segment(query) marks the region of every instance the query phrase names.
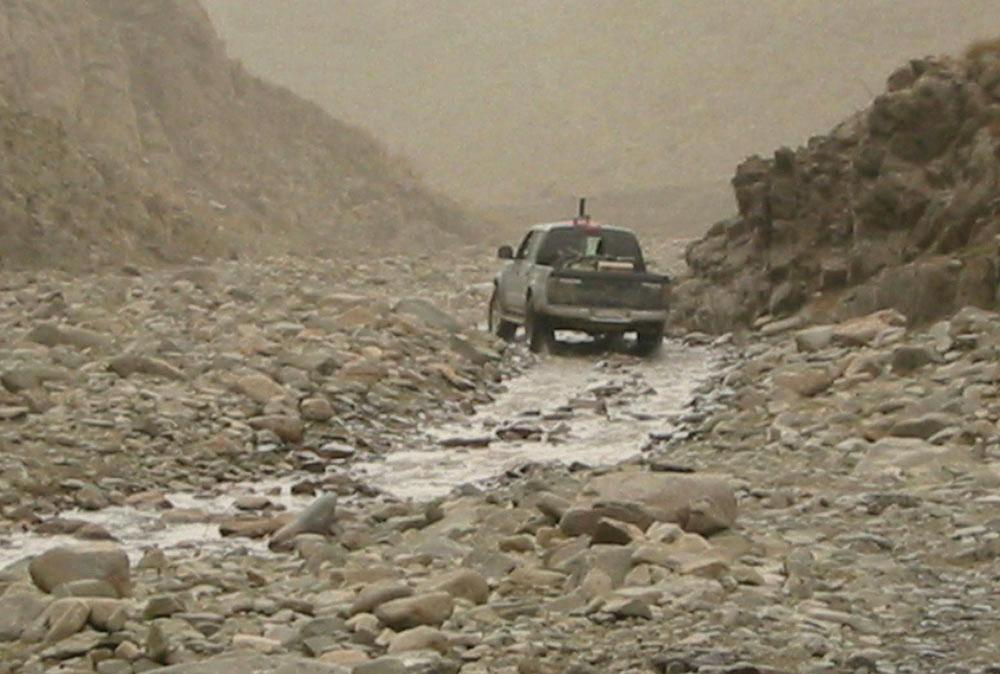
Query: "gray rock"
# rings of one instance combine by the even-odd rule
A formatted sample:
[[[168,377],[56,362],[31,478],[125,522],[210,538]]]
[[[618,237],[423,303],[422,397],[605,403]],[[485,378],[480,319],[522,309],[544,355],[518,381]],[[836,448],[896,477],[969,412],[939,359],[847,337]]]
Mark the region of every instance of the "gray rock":
[[[66,598],[57,600],[48,605],[43,614],[38,617],[24,632],[23,639],[30,642],[37,641],[42,641],[47,644],[56,643],[80,632],[87,623],[90,611],[89,607],[83,599]]]
[[[558,522],[562,519],[566,512],[572,505],[570,501],[554,494],[546,492],[538,495],[536,502],[536,507],[546,516],[554,522]]]
[[[41,616],[49,602],[33,588],[24,585],[14,584],[8,588],[0,598],[0,641],[11,641],[19,639],[27,626]]]
[[[40,651],[39,655],[42,659],[60,661],[84,656],[94,651],[105,643],[107,635],[88,632],[82,632],[68,637]]]
[[[615,597],[606,601],[601,610],[620,617],[640,617],[648,620],[652,620],[653,616],[651,608],[648,603],[638,598]]]
[[[297,414],[268,414],[250,418],[248,423],[252,429],[272,432],[282,441],[289,443],[298,443],[303,439],[304,426],[302,420]]]
[[[324,422],[330,420],[335,414],[335,410],[329,401],[324,398],[310,398],[302,401],[300,407],[300,411],[303,418],[308,420]]]
[[[391,638],[387,650],[390,654],[400,653],[409,651],[432,650],[444,653],[450,649],[450,639],[438,629],[425,625],[402,631]]]
[[[415,316],[428,325],[452,333],[458,332],[461,328],[461,324],[451,315],[441,310],[430,302],[421,298],[405,298],[398,301],[393,307],[393,311],[397,313]]]
[[[917,417],[901,419],[892,425],[890,432],[893,437],[927,439],[944,429],[953,426],[961,425],[961,420],[954,415],[939,413],[931,413]]]
[[[836,368],[828,367],[813,367],[789,366],[774,374],[773,379],[776,386],[792,390],[805,397],[815,396],[827,390],[837,378],[839,372]]]
[[[420,586],[420,592],[446,592],[457,599],[464,599],[476,604],[483,604],[488,601],[490,592],[488,584],[484,576],[475,570],[465,568],[443,573],[428,580]]]
[[[408,669],[401,659],[391,656],[387,656],[365,663],[359,664],[352,669],[352,674],[408,674]]]
[[[359,593],[350,607],[349,614],[354,615],[361,613],[370,613],[385,602],[412,596],[415,591],[407,584],[396,582],[385,582],[366,587]]]
[[[186,375],[180,370],[167,362],[159,359],[135,355],[125,355],[111,360],[108,365],[109,369],[122,377],[128,377],[134,374],[140,374],[161,377],[177,381],[182,381],[186,379]]]
[[[833,325],[823,325],[819,326],[815,326],[801,330],[795,333],[795,341],[798,351],[803,352],[813,352],[820,351],[831,345],[835,328]]]
[[[272,536],[269,543],[270,549],[290,549],[292,540],[299,534],[310,533],[328,536],[331,532],[331,528],[336,521],[336,515],[337,495],[329,494],[319,498],[302,511],[296,519],[277,530]]]
[[[107,544],[92,544],[90,545],[69,547],[65,546],[53,548],[30,561],[29,570],[32,579],[39,588],[46,592],[51,592],[61,584],[75,581],[92,579],[108,583],[115,591],[118,597],[130,596],[131,590],[131,582],[129,560],[124,550],[119,547]]]
[[[375,610],[375,614],[386,626],[398,631],[408,629],[422,625],[439,626],[450,616],[454,608],[454,601],[451,595],[446,592],[434,592],[393,600],[382,604]]]
[[[332,460],[338,460],[351,458],[358,452],[353,446],[338,442],[329,442],[321,445],[314,451],[322,458]]]
[[[166,633],[160,624],[154,623],[148,629],[145,642],[144,652],[147,657],[155,663],[166,664],[172,649]]]
[[[948,481],[953,478],[953,470],[960,467],[970,467],[973,462],[967,451],[953,447],[939,447],[917,438],[883,438],[866,450],[865,454],[855,466],[852,472],[857,478],[870,481],[880,479],[887,476],[906,477],[908,482],[919,484]]]
[[[89,608],[88,622],[95,629],[106,632],[117,632],[123,630],[129,615],[129,611],[127,602],[114,599],[88,598],[84,600]]]
[[[942,361],[940,355],[932,348],[919,345],[897,345],[893,350],[891,356],[891,364],[892,370],[895,374],[904,375],[910,374],[928,364]]]
[[[70,379],[70,372],[63,368],[48,366],[24,366],[5,372],[0,378],[0,383],[9,391],[13,393],[36,389],[46,382],[51,381],[62,381]]]
[[[144,620],[152,620],[157,618],[168,617],[186,610],[185,604],[181,597],[177,595],[159,595],[150,598],[143,609],[142,616]]]
[[[592,536],[597,528],[602,516],[592,508],[588,507],[572,507],[566,510],[559,522],[559,528],[566,536]]]
[[[286,389],[267,375],[260,373],[252,373],[239,378],[235,385],[236,390],[261,405],[265,404],[275,398],[283,398],[288,395]]]
[[[49,323],[39,325],[28,334],[27,338],[31,341],[51,347],[63,344],[82,349],[93,349],[98,350],[110,347],[114,343],[111,338],[91,330],[70,326],[59,326]]]
[[[98,674],[133,674],[133,669],[132,665],[128,660],[112,658],[111,659],[103,660],[97,663],[96,670]]]

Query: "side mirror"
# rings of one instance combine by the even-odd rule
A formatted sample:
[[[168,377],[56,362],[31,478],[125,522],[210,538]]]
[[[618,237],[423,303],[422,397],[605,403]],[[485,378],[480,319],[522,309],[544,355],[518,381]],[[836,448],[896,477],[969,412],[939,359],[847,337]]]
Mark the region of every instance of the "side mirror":
[[[512,247],[508,245],[502,245],[498,250],[498,258],[508,260],[513,259],[514,255]]]

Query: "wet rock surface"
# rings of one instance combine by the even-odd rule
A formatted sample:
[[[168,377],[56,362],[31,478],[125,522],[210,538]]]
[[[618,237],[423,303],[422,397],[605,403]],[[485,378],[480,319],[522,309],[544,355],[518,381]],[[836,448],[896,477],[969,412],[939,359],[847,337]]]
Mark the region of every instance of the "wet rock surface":
[[[888,313],[849,323],[770,322],[748,336],[717,339],[711,348],[668,343],[658,361],[574,345],[536,360],[522,346],[499,343],[474,328],[482,314],[490,263],[451,261],[446,281],[429,270],[442,261],[390,259],[363,270],[286,261],[214,264],[193,274],[161,269],[72,279],[43,273],[2,277],[2,406],[26,410],[0,422],[0,533],[7,565],[0,574],[0,665],[14,672],[191,673],[214,671],[345,672],[866,672],[987,671],[999,661],[1000,443],[995,346],[1000,336],[1000,315],[972,308],[927,328],[908,330]],[[526,452],[484,481],[436,485],[432,496],[407,498],[399,456],[433,465],[512,450]],[[157,529],[181,527],[168,545],[142,547],[111,519],[100,547],[115,563],[94,556],[92,542],[72,538],[103,513],[128,513],[152,541]],[[78,344],[35,342],[42,307],[60,336],[73,327],[107,337]],[[683,404],[673,404],[668,382],[709,372]],[[110,366],[123,356],[167,365],[124,370]],[[572,452],[603,443],[612,451],[573,463]],[[67,576],[45,555],[82,556]],[[412,278],[424,274],[427,292],[415,303]],[[448,438],[482,438],[490,443],[444,443]],[[712,362],[712,369],[684,368],[690,360]],[[691,333],[688,345],[713,341]]]

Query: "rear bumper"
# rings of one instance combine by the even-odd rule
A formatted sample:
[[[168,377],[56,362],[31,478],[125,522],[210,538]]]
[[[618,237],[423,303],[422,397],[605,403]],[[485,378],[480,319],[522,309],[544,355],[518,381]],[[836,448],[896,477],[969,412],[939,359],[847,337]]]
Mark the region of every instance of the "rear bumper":
[[[583,307],[568,305],[548,305],[538,309],[548,318],[553,328],[592,331],[632,330],[658,324],[663,324],[667,318],[667,310],[654,310],[622,309]]]

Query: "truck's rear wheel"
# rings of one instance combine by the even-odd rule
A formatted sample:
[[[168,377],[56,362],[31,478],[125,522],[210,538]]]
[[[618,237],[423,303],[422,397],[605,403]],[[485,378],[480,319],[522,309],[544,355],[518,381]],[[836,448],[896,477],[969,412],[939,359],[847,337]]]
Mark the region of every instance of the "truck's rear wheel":
[[[548,319],[545,315],[537,312],[529,306],[526,312],[525,328],[529,349],[535,353],[540,353],[547,349],[552,343],[554,336],[554,332]]]
[[[660,323],[642,327],[637,332],[637,339],[636,350],[639,355],[646,356],[652,355],[658,351],[662,345],[664,332],[664,325]]]
[[[495,288],[490,301],[488,313],[488,323],[490,332],[500,338],[506,341],[510,341],[514,338],[517,328],[517,324],[503,319],[498,295]]]

